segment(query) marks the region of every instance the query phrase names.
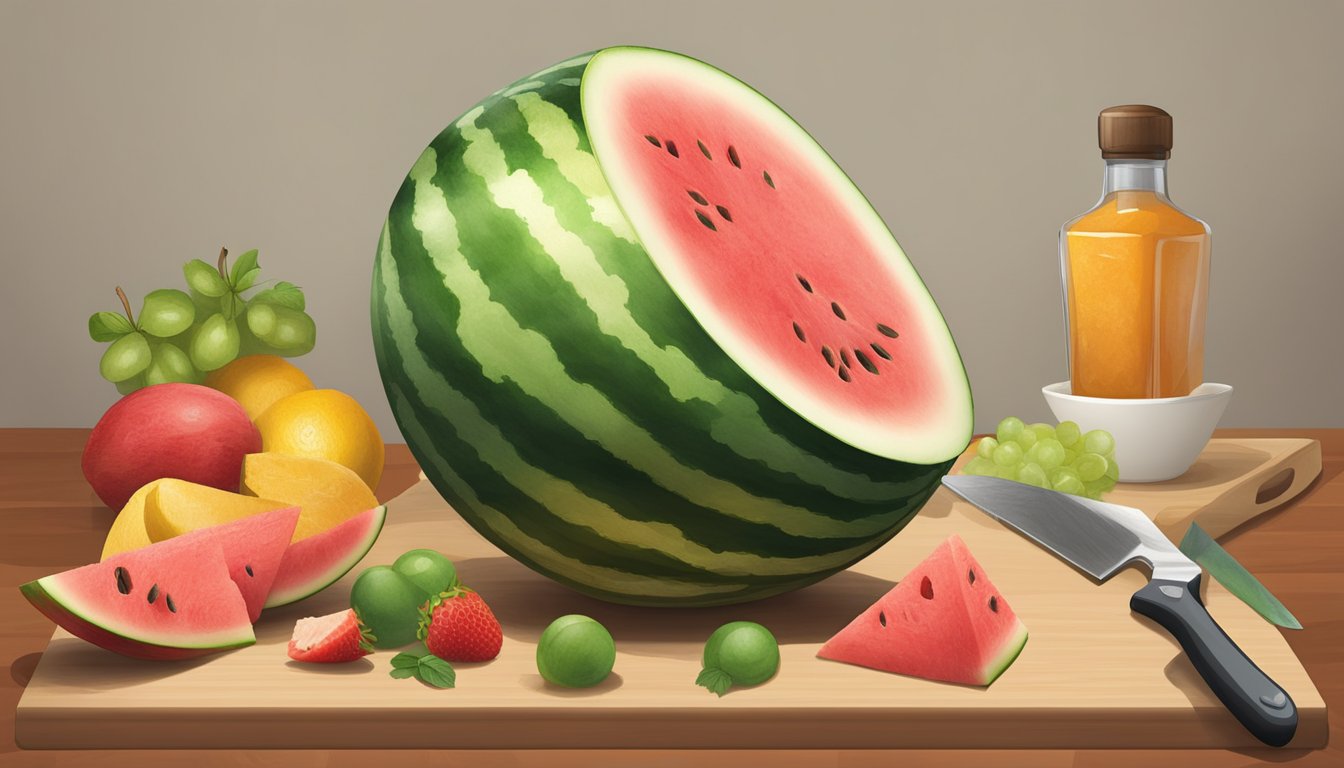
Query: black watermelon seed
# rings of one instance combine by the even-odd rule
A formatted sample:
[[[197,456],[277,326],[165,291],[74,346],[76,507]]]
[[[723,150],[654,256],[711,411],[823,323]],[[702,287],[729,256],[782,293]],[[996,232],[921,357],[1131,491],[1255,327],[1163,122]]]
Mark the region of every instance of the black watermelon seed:
[[[853,363],[851,358],[847,349],[841,349],[841,357],[843,364],[847,367],[852,367]]]
[[[118,591],[123,595],[127,595],[131,592],[132,586],[131,578],[128,571],[123,567],[117,566],[114,571],[114,574]]]
[[[823,346],[821,350],[823,356],[828,364],[832,367],[836,367],[835,359],[833,354],[829,347]]]
[[[675,158],[679,158],[679,154],[673,141],[669,140],[666,143],[666,148],[669,153]]]
[[[799,274],[796,274],[796,277],[802,288],[809,293],[812,293],[813,291],[809,281]]]
[[[880,345],[875,342],[870,345],[874,352],[884,359],[888,360],[892,359],[891,355]]]
[[[713,231],[717,231],[717,228],[711,220],[701,212],[697,210],[695,213],[698,219],[708,228]]]
[[[842,365],[838,370],[838,374],[840,379],[845,382],[851,382],[851,377],[848,367]]]
[[[886,627],[887,623],[884,611],[879,611],[879,622],[881,626]]]
[[[968,569],[968,581],[971,585],[975,583],[976,579],[975,573],[973,569]]]
[[[997,613],[998,609],[998,604],[996,596],[991,596],[989,600],[989,607],[991,611]]]
[[[173,600],[170,594],[165,594],[165,603],[168,608],[170,612],[175,613],[177,609]]]
[[[805,342],[806,340],[805,334],[803,330],[797,322],[793,322],[793,329],[795,334],[800,341]]]
[[[730,145],[728,148],[728,155],[731,163],[736,167],[740,169],[742,167],[735,147]]]
[[[153,604],[156,600],[158,595],[158,588],[157,584],[153,584],[147,594],[147,600],[149,604]]]
[[[645,135],[646,140],[651,144],[656,147],[661,147],[661,143],[655,136],[651,135]]]
[[[708,200],[702,195],[696,191],[687,189],[689,195],[697,204],[704,205],[708,205]]]
[[[834,314],[840,319],[845,320],[846,316],[841,307],[836,302],[832,302],[831,307]]]
[[[707,159],[712,159],[710,152],[702,141],[696,140],[700,150]]]
[[[891,338],[896,338],[900,335],[895,330],[883,324],[879,323],[876,327],[879,332]]]
[[[254,577],[254,573],[252,568],[249,564],[245,565],[245,570],[246,574],[250,577]]]
[[[871,374],[879,374],[879,371],[874,362],[861,350],[855,349],[854,354],[861,366]]]
[[[768,172],[763,172],[763,176],[764,180],[772,189],[776,188],[771,176]]]
[[[928,576],[924,576],[921,583],[920,590],[921,596],[927,599],[932,599],[934,596],[933,586],[929,577]]]
[[[728,222],[732,222],[732,218],[730,213],[728,209],[721,205],[716,205],[716,208],[719,214]]]

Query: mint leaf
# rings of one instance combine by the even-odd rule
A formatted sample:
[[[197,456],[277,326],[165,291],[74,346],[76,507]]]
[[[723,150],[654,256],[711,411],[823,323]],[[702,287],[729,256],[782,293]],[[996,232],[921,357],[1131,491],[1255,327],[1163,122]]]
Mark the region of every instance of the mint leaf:
[[[420,655],[409,653],[400,653],[391,658],[391,665],[396,669],[415,669],[419,664]]]
[[[134,330],[130,322],[125,316],[110,312],[97,312],[89,317],[88,326],[90,337],[95,341],[101,342],[112,341]]]
[[[455,671],[448,662],[426,651],[398,653],[391,661],[393,669],[388,674],[395,679],[404,679],[413,677],[432,687],[443,689],[455,687]]]
[[[241,278],[258,267],[258,252],[255,248],[239,255],[230,270],[229,280],[233,285],[235,290],[240,291],[245,289],[240,286]]]
[[[732,678],[721,669],[714,667],[705,667],[696,678],[696,684],[704,687],[721,697],[730,689],[733,683]]]
[[[218,297],[224,295],[228,290],[228,286],[215,267],[199,259],[194,259],[184,264],[184,274],[186,281],[190,287],[202,295],[210,297]]]
[[[412,668],[395,668],[390,671],[389,675],[394,679],[404,679],[414,677],[416,674],[416,670],[413,666]]]
[[[294,284],[284,281],[279,281],[273,286],[259,292],[252,297],[251,301],[259,301],[295,310],[302,311],[306,309],[306,302],[302,290]]]
[[[1272,624],[1291,629],[1301,629],[1302,625],[1288,609],[1257,579],[1229,553],[1196,524],[1192,523],[1179,545],[1181,551],[1205,569],[1231,593]]]

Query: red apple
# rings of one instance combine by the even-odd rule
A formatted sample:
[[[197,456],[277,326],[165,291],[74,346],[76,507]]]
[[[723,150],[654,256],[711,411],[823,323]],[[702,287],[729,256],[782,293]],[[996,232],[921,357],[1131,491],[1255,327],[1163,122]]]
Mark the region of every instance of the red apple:
[[[138,488],[158,478],[177,478],[234,492],[239,488],[241,467],[244,455],[262,451],[262,437],[238,401],[214,389],[193,384],[167,383],[141,388],[117,401],[96,424],[84,449],[82,464],[84,475],[100,499],[111,508],[118,511]]]

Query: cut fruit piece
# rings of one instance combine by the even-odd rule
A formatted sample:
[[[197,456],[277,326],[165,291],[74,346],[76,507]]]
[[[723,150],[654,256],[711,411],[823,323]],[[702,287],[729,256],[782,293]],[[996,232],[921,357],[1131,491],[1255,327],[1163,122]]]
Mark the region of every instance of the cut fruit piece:
[[[145,529],[145,509],[148,496],[151,492],[163,480],[154,480],[143,486],[134,493],[118,513],[111,526],[105,541],[100,560],[104,560],[113,555],[145,547],[153,543]]]
[[[333,528],[377,505],[377,499],[359,475],[345,466],[323,459],[266,452],[247,455],[243,463],[241,489],[243,493],[267,499],[278,499],[288,505],[299,505],[303,511],[295,536],[296,542]]]
[[[319,592],[338,580],[359,562],[373,545],[381,531],[386,517],[386,507],[380,506],[368,510],[331,529],[291,544],[285,554],[265,605],[269,608],[290,604]]]
[[[152,542],[164,541],[184,534],[295,505],[273,500],[235,493],[177,479],[164,479],[159,482],[146,498],[144,514],[145,531]]]
[[[20,587],[22,594],[42,613],[75,636],[106,649],[132,657],[155,660],[188,658],[255,643],[245,601],[229,574],[220,542],[209,540],[187,541],[175,540],[112,556],[107,560],[29,582]]]
[[[236,521],[194,531],[174,538],[173,541],[189,545],[193,543],[214,542],[219,544],[231,578],[237,586],[246,604],[250,621],[254,623],[258,620],[290,544],[291,537],[300,515],[299,507],[291,507],[258,514]]]
[[[490,541],[531,568],[591,595],[618,602],[651,605],[716,605],[753,600],[808,585],[854,564],[891,538],[914,516],[969,440],[972,426],[970,388],[955,345],[936,304],[878,214],[814,139],[777,106],[736,78],[689,57],[645,48],[619,47],[565,60],[489,96],[442,131],[416,161],[390,207],[375,261],[372,309],[374,346],[391,409],[420,467],[459,514]]]
[[[297,621],[287,651],[290,658],[298,661],[312,663],[342,663],[357,660],[373,651],[373,638],[361,623],[353,610],[347,609],[326,616],[304,618]]]
[[[902,579],[900,583],[829,640],[818,653],[818,657],[921,678],[980,686],[990,685],[1016,659],[1027,641],[1028,632],[958,535],[952,535]]]

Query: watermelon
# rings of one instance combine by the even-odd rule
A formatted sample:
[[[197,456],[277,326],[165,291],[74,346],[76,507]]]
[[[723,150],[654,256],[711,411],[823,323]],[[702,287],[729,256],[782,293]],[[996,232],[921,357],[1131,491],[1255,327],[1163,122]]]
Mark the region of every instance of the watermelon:
[[[978,686],[989,686],[1019,656],[1029,633],[959,536],[952,535],[886,594],[825,643],[818,657],[915,677]]]
[[[364,557],[379,536],[386,518],[386,506],[378,506],[361,513],[330,529],[292,543],[285,551],[276,577],[265,600],[265,608],[272,608],[296,602],[322,590],[342,577]]]
[[[730,75],[689,57],[625,46],[564,60],[487,97],[440,133],[420,156],[394,198],[379,239],[372,289],[372,330],[383,385],[400,428],[425,474],[468,523],[501,549],[542,574],[601,599],[640,605],[715,605],[763,598],[815,582],[869,555],[910,521],[971,437],[971,396],[962,362],[938,308],[882,219],[814,139],[773,103]]]
[[[272,589],[273,583],[280,571],[292,535],[300,515],[300,507],[291,507],[255,515],[235,521],[190,532],[171,540],[181,543],[200,542],[211,540],[219,543],[230,576],[244,599],[250,621],[256,623]]]
[[[246,602],[231,577],[220,540],[204,538],[191,541],[176,539],[112,556],[107,560],[35,580],[19,587],[23,595],[49,619],[79,638],[123,655],[152,660],[183,659],[255,643]]]

